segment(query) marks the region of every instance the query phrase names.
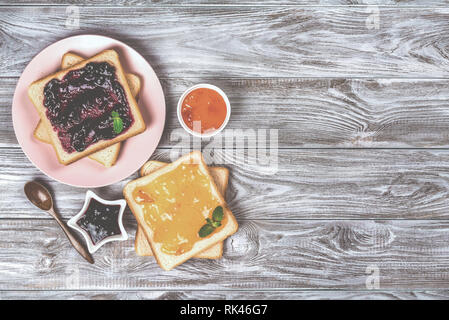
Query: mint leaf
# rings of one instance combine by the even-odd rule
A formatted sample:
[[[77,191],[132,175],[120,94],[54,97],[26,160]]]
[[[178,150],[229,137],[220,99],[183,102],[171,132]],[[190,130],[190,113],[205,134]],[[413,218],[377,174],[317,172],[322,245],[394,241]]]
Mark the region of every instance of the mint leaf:
[[[217,206],[214,210],[212,215],[212,219],[216,222],[221,222],[223,218],[224,214],[223,211],[223,207],[221,206]]]
[[[216,228],[209,224],[206,224],[202,226],[198,233],[199,237],[203,238],[211,234],[215,229]]]
[[[123,121],[120,117],[118,113],[119,112],[113,111],[112,110],[111,114],[113,121],[113,129],[116,134],[118,134],[123,131]]]
[[[213,223],[212,221],[212,225],[215,229],[216,228],[221,226],[221,222],[215,221]]]
[[[198,233],[198,235],[202,238],[203,238],[211,234],[216,228],[221,226],[221,222],[223,218],[224,214],[223,211],[223,207],[219,206],[217,206],[214,210],[212,215],[212,219],[208,218],[206,218],[207,223],[201,227],[201,228]]]

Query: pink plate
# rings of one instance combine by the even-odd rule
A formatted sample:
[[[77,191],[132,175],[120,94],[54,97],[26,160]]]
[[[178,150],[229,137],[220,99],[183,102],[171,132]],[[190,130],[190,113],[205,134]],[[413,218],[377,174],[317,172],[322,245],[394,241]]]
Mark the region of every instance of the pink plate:
[[[25,69],[18,82],[13,99],[12,114],[14,128],[17,139],[24,152],[32,163],[49,177],[66,184],[81,187],[99,187],[115,183],[128,177],[141,167],[149,158],[157,147],[164,128],[166,111],[163,91],[160,83],[154,71],[145,59],[133,49],[124,43],[107,37],[95,35],[80,35],[61,40],[49,46],[35,56]],[[106,49],[115,49],[119,54],[121,62],[126,72],[137,74],[142,82],[138,103],[147,126],[146,131],[123,142],[119,156],[114,167],[108,168],[87,157],[66,166],[60,164],[51,145],[41,142],[33,137],[33,132],[39,120],[39,115],[27,95],[27,88],[32,82],[60,69],[61,57],[68,51],[73,52],[85,57],[90,57]]]

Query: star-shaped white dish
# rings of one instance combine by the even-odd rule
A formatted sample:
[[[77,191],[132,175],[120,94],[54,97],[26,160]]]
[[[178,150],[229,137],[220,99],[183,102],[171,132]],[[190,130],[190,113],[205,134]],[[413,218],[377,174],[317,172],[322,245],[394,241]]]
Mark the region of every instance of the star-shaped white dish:
[[[70,227],[76,230],[82,234],[87,244],[89,252],[93,253],[106,243],[113,241],[122,241],[128,239],[128,235],[123,225],[123,213],[127,205],[126,201],[122,199],[111,201],[103,199],[98,196],[89,189],[86,194],[85,201],[83,206],[79,213],[70,219],[67,223]],[[115,206],[119,205],[120,207],[117,222],[120,232],[120,233],[105,237],[104,239],[95,244],[92,239],[90,235],[87,231],[80,227],[77,222],[84,216],[92,199],[94,199],[106,207],[110,205]]]

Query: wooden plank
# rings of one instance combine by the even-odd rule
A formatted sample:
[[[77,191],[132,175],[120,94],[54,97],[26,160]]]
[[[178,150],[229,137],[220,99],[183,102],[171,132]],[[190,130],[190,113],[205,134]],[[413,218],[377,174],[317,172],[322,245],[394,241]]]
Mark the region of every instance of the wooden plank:
[[[441,36],[448,33],[449,8],[379,8],[379,25],[375,24],[374,13],[365,7],[277,7],[228,6],[215,8],[182,6],[173,8],[165,7],[84,7],[80,8],[80,29],[74,30],[64,28],[67,18],[66,7],[33,7],[3,7],[0,16],[0,53],[0,73],[4,76],[18,76],[34,55],[53,42],[74,34],[102,33],[126,42],[144,55],[151,63],[158,75],[165,77],[200,77],[206,79],[221,77],[444,77],[449,75],[447,56],[444,52],[449,40]]]
[[[52,300],[67,300],[71,299],[82,300],[150,300],[221,300],[326,300],[330,299],[345,300],[376,300],[380,299],[385,300],[445,300],[449,299],[449,290],[416,291],[384,291],[374,290],[358,291],[336,290],[303,290],[259,291],[232,290],[222,291],[176,291],[160,291],[156,290],[152,291],[145,290],[131,291],[82,291],[78,290],[70,291],[0,291],[0,299],[5,300],[27,299]]]
[[[265,129],[265,136],[269,139],[269,129],[277,130],[277,139],[279,148],[413,148],[449,148],[448,128],[449,124],[449,79],[379,79],[375,80],[361,79],[283,79],[216,79],[208,81],[221,87],[228,95],[232,105],[232,116],[225,132],[216,138],[222,140],[226,132],[238,135]],[[191,137],[181,128],[176,115],[177,102],[182,93],[189,87],[202,81],[199,77],[191,79],[161,79],[166,98],[167,112],[166,127],[159,146],[163,148],[172,147],[182,141],[186,144],[192,143]],[[17,78],[0,78],[0,122],[4,125],[0,126],[0,147],[16,147],[17,143],[12,124],[11,108],[12,98]],[[215,139],[207,139],[203,141],[204,146]],[[251,148],[252,143],[247,143],[242,147]],[[239,144],[234,143],[233,148],[242,148]]]
[[[39,220],[3,219],[0,225],[0,289],[5,290],[136,290],[142,289],[161,290],[214,290],[237,289],[241,290],[320,289],[331,289],[366,290],[376,267],[379,275],[379,290],[436,290],[447,289],[449,261],[449,221],[415,221],[411,220],[389,221],[330,221],[302,220],[282,221],[278,220],[264,221],[241,221],[239,231],[225,242],[224,255],[222,259],[210,261],[195,259],[187,262],[170,272],[165,272],[159,268],[153,258],[137,257],[133,250],[133,240],[111,243],[101,248],[94,256],[96,260],[94,265],[87,264],[70,245],[57,225],[52,220]],[[128,230],[135,230],[135,226],[127,225]]]
[[[228,166],[231,173],[227,197],[228,203],[238,220],[248,219],[445,219],[449,218],[449,150],[312,150],[282,150],[279,154],[276,175],[270,175],[267,166],[257,164],[255,158],[217,151],[217,155],[223,155],[222,161],[215,164]],[[0,158],[0,218],[47,218],[46,214],[36,209],[26,201],[23,192],[23,186],[26,181],[33,179],[41,180],[54,191],[56,205],[64,218],[70,218],[80,210],[84,201],[85,189],[67,186],[47,178],[29,163],[19,149],[1,149]],[[137,173],[122,182],[106,187],[93,190],[106,199],[122,198],[122,188],[128,180],[137,177]],[[170,150],[158,150],[151,159],[170,161]],[[134,220],[128,210],[124,217],[128,220]]]
[[[337,6],[348,5],[352,6],[359,5],[363,6],[374,5],[384,6],[411,7],[421,6],[426,7],[445,6],[449,3],[445,0],[409,0],[405,1],[397,0],[377,0],[373,1],[359,0],[268,0],[177,0],[154,0],[150,1],[140,0],[111,0],[107,1],[103,0],[77,0],[70,2],[70,5],[89,6],[129,6],[133,7],[144,6],[158,7],[169,6],[224,6],[228,5],[235,6],[255,6],[259,7],[268,6]],[[63,5],[68,6],[67,1],[61,0],[44,1],[40,0],[20,0],[14,2],[14,6],[25,5],[39,5],[43,6],[58,5]],[[6,0],[0,0],[0,5],[12,5]]]

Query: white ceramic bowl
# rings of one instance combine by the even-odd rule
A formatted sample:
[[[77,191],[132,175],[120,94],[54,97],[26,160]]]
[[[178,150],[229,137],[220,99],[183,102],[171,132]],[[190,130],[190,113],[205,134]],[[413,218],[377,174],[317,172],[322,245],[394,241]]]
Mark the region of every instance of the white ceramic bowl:
[[[198,84],[189,88],[183,93],[178,101],[177,108],[177,113],[178,119],[181,125],[186,131],[194,136],[202,138],[206,138],[211,137],[217,134],[222,131],[227,124],[229,120],[231,113],[231,106],[228,98],[224,92],[219,88],[213,85],[209,84]],[[221,95],[224,100],[226,104],[227,111],[225,120],[219,128],[211,132],[206,133],[202,134],[198,132],[192,130],[184,123],[181,112],[183,102],[185,98],[189,93],[198,88],[204,88],[211,89],[215,91]]]
[[[113,241],[120,241],[127,240],[128,236],[126,231],[123,225],[123,213],[126,207],[126,200],[122,199],[111,201],[106,200],[101,198],[89,189],[86,194],[85,201],[83,206],[79,213],[70,219],[67,223],[70,227],[76,230],[82,234],[87,244],[89,252],[93,253],[106,243]],[[103,204],[108,205],[119,205],[120,209],[118,217],[118,221],[120,232],[120,234],[107,237],[96,244],[94,244],[91,238],[88,233],[77,224],[77,222],[84,214],[92,198]]]

